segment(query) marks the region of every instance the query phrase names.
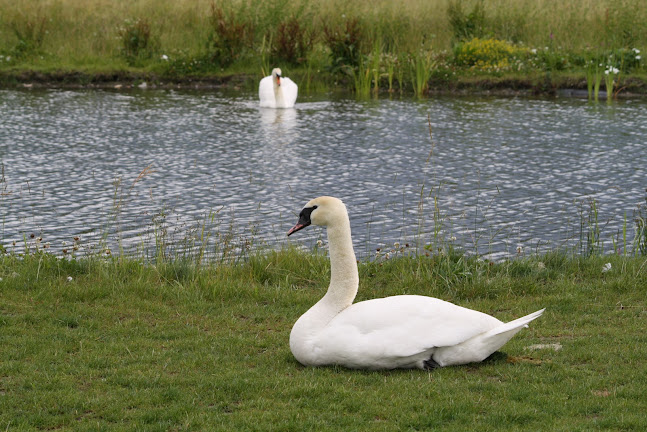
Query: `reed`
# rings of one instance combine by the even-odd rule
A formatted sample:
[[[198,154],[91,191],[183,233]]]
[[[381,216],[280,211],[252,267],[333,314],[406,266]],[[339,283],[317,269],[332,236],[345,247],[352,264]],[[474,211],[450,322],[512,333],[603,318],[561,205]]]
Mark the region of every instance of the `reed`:
[[[411,81],[414,92],[417,97],[421,97],[429,90],[429,81],[432,75],[433,63],[431,52],[419,51],[411,56],[409,60],[410,64],[410,71]]]
[[[596,57],[587,61],[586,68],[587,89],[588,93],[588,99],[593,100],[597,102],[599,99],[599,91],[602,78],[602,66],[599,59]]]

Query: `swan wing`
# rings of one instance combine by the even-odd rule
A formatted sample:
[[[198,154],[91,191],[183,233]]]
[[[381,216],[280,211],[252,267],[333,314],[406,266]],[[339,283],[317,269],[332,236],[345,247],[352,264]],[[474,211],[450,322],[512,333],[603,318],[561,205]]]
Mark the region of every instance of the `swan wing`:
[[[314,348],[320,353],[335,359],[335,363],[340,363],[340,358],[344,358],[346,364],[362,367],[363,363],[382,366],[379,362],[393,362],[400,358],[406,358],[428,352],[434,348],[457,345],[481,333],[486,332],[502,324],[499,320],[489,315],[434,298],[421,296],[395,296],[361,302],[352,305],[337,315],[320,334]]]
[[[259,91],[260,107],[268,107],[272,108],[275,107],[275,100],[272,76],[267,76],[260,81],[259,86]]]
[[[298,94],[298,87],[296,83],[289,78],[281,78],[281,88],[282,88],[285,105],[285,107],[293,107],[296,101]]]

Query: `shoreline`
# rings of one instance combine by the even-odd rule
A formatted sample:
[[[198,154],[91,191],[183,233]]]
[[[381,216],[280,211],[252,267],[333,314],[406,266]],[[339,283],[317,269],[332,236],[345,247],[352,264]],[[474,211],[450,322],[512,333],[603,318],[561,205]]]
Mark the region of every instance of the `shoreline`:
[[[179,76],[171,77],[153,73],[120,71],[89,73],[78,71],[66,71],[44,72],[32,70],[15,70],[13,71],[0,71],[0,89],[95,89],[104,90],[161,89],[198,90],[231,89],[244,89],[254,90],[259,79],[258,75],[245,73],[235,74],[200,76]],[[489,76],[485,75],[463,76],[451,81],[439,82],[429,81],[429,90],[425,96],[444,95],[490,95],[513,96],[547,96],[588,97],[586,78],[575,75],[560,75],[548,78],[548,74],[536,74],[531,76]],[[615,96],[622,99],[647,97],[647,78],[636,76],[629,76],[623,80],[621,91]],[[351,84],[346,82],[339,82],[329,87],[326,91],[344,92],[350,94],[354,93]],[[413,91],[389,90],[380,88],[378,95],[399,94],[413,96]],[[603,89],[600,93],[600,99],[607,99]],[[324,79],[329,81],[332,76],[327,74]]]

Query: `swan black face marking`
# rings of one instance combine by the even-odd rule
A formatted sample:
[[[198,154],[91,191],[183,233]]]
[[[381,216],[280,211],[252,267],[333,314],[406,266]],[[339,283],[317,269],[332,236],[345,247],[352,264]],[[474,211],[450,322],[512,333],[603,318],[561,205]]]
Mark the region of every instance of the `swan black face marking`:
[[[317,207],[315,204],[314,206],[305,208],[300,212],[299,219],[296,225],[288,231],[287,236],[289,236],[294,233],[310,225],[311,225],[311,214]]]

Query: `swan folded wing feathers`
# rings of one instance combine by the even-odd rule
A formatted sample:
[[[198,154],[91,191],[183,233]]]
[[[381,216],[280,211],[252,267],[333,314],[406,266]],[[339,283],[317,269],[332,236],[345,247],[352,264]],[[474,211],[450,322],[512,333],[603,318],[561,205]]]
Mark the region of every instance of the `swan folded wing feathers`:
[[[263,78],[260,82],[259,87],[259,91],[260,107],[274,107],[275,103],[275,99],[273,87],[273,80],[272,76],[268,76]]]
[[[434,298],[415,295],[404,295],[368,300],[356,303],[347,308],[332,319],[328,326],[331,335],[338,334],[341,328],[356,329],[356,334],[365,339],[367,349],[373,349],[377,346],[381,346],[393,356],[410,356],[433,348],[456,345],[473,337],[501,326],[504,323],[489,315]]]

